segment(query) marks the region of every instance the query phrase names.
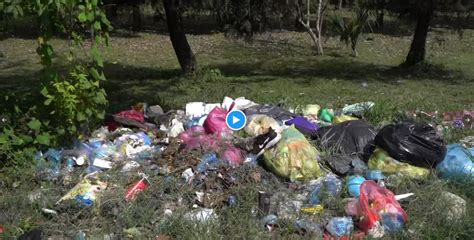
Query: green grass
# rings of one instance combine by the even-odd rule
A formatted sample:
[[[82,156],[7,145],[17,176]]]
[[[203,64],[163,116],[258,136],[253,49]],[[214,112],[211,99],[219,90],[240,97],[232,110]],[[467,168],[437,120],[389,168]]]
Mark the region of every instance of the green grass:
[[[474,30],[466,30],[463,40],[443,29],[436,29],[430,33],[427,51],[428,64],[408,70],[397,68],[407,54],[411,39],[410,34],[375,33],[366,35],[359,45],[359,58],[349,57],[349,51],[334,38],[327,39],[325,56],[315,56],[307,34],[287,31],[259,34],[252,43],[225,39],[223,34],[195,35],[188,36],[201,68],[200,73],[186,78],[179,74],[179,66],[167,36],[162,34],[121,32],[113,35],[110,47],[105,50],[107,80],[104,84],[110,99],[109,113],[124,109],[138,102],[163,105],[165,110],[183,108],[185,103],[191,101],[221,102],[224,96],[238,97],[242,96],[260,103],[281,103],[288,107],[315,102],[325,107],[338,108],[349,102],[374,101],[377,105],[370,118],[376,125],[391,119],[399,112],[407,110],[444,111],[474,109]],[[114,233],[123,237],[123,229],[139,227],[143,235],[136,239],[152,238],[158,234],[165,234],[177,239],[261,239],[274,238],[294,239],[305,238],[292,231],[292,222],[281,222],[281,227],[274,233],[268,233],[252,213],[252,209],[257,203],[257,191],[264,190],[274,192],[287,190],[287,184],[269,175],[262,183],[249,182],[226,190],[225,194],[237,194],[240,204],[233,208],[225,207],[217,209],[218,221],[204,225],[187,222],[179,216],[189,211],[194,191],[175,183],[165,184],[165,178],[145,169],[152,177],[152,186],[129,205],[121,197],[133,179],[109,171],[106,176],[111,187],[96,208],[82,208],[70,203],[60,207],[58,216],[49,216],[42,213],[41,208],[54,208],[54,202],[78,181],[67,184],[32,181],[33,170],[17,170],[1,169],[0,174],[0,222],[7,230],[7,239],[40,225],[49,236],[72,237],[80,230],[84,230],[90,239],[102,239],[104,234]],[[415,192],[417,198],[402,205],[409,215],[409,222],[403,234],[386,238],[403,239],[471,239],[474,234],[473,184],[449,184],[433,178],[422,182],[405,182],[393,189],[395,193]],[[30,37],[4,37],[0,42],[0,93],[34,94],[39,88],[39,59],[35,52],[36,41]],[[446,206],[439,196],[441,189],[453,192],[467,200],[468,214],[459,222],[448,222],[441,212]],[[67,65],[64,56],[67,42],[56,38],[52,43],[58,52],[56,62]],[[42,187],[43,196],[32,204],[28,199],[28,193]],[[451,143],[472,132],[455,132],[445,136],[446,141]],[[169,219],[163,218],[163,210],[169,207],[176,213]],[[20,184],[17,188],[12,187],[15,181]],[[176,204],[182,198],[183,204]]]

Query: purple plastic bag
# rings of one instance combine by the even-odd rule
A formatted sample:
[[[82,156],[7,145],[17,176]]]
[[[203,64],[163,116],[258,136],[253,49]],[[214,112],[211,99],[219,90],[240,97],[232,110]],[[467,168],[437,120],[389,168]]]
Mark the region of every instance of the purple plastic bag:
[[[285,122],[286,125],[295,125],[296,129],[300,131],[302,133],[306,135],[309,135],[314,134],[319,127],[314,123],[310,122],[310,121],[303,117],[296,117],[292,119]]]

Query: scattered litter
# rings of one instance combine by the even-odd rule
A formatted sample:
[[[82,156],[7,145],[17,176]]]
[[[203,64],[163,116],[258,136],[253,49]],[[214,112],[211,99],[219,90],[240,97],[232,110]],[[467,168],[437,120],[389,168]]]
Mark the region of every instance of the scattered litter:
[[[191,212],[188,213],[184,215],[184,218],[190,221],[195,222],[200,222],[202,223],[210,221],[217,220],[217,216],[214,210],[215,209],[201,209]]]
[[[408,217],[398,201],[409,203],[415,200],[413,192],[396,195],[384,186],[392,187],[393,182],[402,181],[406,177],[418,179],[437,173],[442,179],[474,178],[474,138],[470,136],[446,147],[436,125],[406,122],[386,125],[377,129],[361,118],[374,107],[373,101],[347,105],[341,110],[314,104],[299,106],[290,110],[274,105],[260,105],[244,98],[233,99],[226,96],[222,103],[193,102],[186,104],[185,110],[173,110],[166,112],[158,105],[150,106],[140,103],[128,110],[117,113],[101,127],[90,134],[74,141],[71,149],[50,148],[35,155],[38,180],[60,182],[69,188],[76,183],[56,204],[69,200],[87,206],[83,211],[89,211],[101,205],[106,192],[127,189],[122,197],[129,207],[140,194],[151,193],[150,180],[163,191],[159,197],[167,200],[150,224],[159,224],[183,210],[188,211],[181,217],[194,223],[204,223],[216,220],[221,209],[237,209],[249,203],[237,190],[246,184],[257,184],[259,188],[252,213],[268,231],[294,223],[295,232],[317,238],[362,239],[366,236],[377,238],[404,230]],[[462,197],[443,191],[439,197],[447,204],[443,212],[448,221],[462,220],[467,212],[467,203]],[[226,124],[227,113],[235,109],[242,110],[249,118],[242,131],[232,131]],[[449,121],[450,126],[464,129],[472,127],[468,112],[464,111],[461,119],[444,114],[443,121]],[[138,226],[122,230],[124,237],[139,239],[147,238],[148,229]],[[27,194],[31,203],[42,203],[49,193],[46,189],[38,189]],[[63,215],[62,205],[54,209],[40,207],[43,213],[57,218]],[[117,186],[110,173],[118,173],[120,177],[130,178],[129,186]],[[74,234],[76,239],[85,239],[87,230]],[[440,114],[415,114],[417,118],[424,116],[433,119]],[[120,213],[119,208],[113,205],[111,212],[117,217]],[[116,238],[115,234],[104,235],[104,239]],[[170,239],[165,235],[158,235],[155,239]],[[18,188],[21,182],[15,181],[11,187]],[[178,190],[180,195],[165,194]]]

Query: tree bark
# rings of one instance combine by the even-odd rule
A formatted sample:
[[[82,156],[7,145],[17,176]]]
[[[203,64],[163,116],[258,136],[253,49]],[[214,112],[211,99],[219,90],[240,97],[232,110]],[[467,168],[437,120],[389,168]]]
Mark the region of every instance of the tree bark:
[[[429,29],[430,22],[434,11],[434,5],[433,0],[420,0],[418,4],[418,10],[417,23],[413,40],[411,44],[410,50],[403,65],[408,66],[412,66],[424,61],[425,57],[426,50],[425,49],[427,36]]]
[[[137,31],[141,29],[141,19],[140,8],[140,4],[137,0],[135,3],[134,1],[132,8],[133,8],[132,12],[133,18],[133,28],[136,32]]]
[[[323,55],[324,53],[322,43],[322,26],[324,17],[323,14],[324,14],[323,3],[324,0],[318,0],[317,15],[316,27],[317,41],[317,51],[318,55]]]
[[[194,54],[188,42],[185,34],[183,28],[182,20],[177,8],[180,0],[163,0],[166,16],[169,34],[174,49],[180,65],[184,74],[193,72],[196,68],[197,62]]]

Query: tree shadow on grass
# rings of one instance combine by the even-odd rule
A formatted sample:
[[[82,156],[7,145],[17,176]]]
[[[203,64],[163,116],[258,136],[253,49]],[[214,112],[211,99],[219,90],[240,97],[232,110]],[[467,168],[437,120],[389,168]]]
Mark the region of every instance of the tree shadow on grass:
[[[428,80],[433,81],[443,82],[447,84],[462,84],[465,79],[464,74],[460,71],[449,69],[442,65],[423,64],[409,68],[395,67],[389,65],[365,63],[352,60],[345,58],[333,58],[325,60],[308,61],[308,59],[294,60],[290,60],[286,61],[284,66],[280,66],[269,68],[262,68],[263,62],[251,63],[230,63],[212,66],[220,69],[224,76],[233,77],[253,77],[250,79],[244,79],[240,81],[243,83],[265,81],[271,81],[272,77],[299,78],[306,79],[301,83],[307,83],[319,79],[338,79],[356,82],[366,82],[379,81],[396,85],[402,80],[407,79],[412,79],[422,81]]]
[[[106,63],[104,71],[107,78],[107,80],[102,84],[108,95],[110,104],[109,109],[110,112],[114,112],[125,109],[139,102],[146,102],[150,104],[160,104],[165,108],[172,107],[170,106],[163,106],[166,105],[160,97],[160,93],[172,91],[172,87],[176,85],[179,81],[178,77],[181,75],[180,69],[167,69],[148,67],[138,67],[126,65]]]

